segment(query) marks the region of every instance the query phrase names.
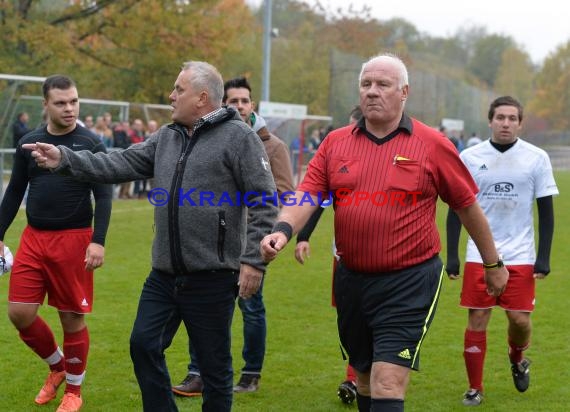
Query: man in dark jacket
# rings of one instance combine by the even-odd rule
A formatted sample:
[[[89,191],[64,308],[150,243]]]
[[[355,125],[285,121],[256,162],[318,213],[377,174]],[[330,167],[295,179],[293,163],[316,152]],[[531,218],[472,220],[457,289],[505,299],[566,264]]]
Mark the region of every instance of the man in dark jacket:
[[[29,116],[27,112],[22,112],[17,115],[17,118],[12,127],[13,137],[13,148],[16,148],[20,139],[31,130],[28,125],[29,120]]]
[[[63,147],[40,144],[27,146],[40,166],[92,181],[115,183],[154,177],[155,187],[149,194],[149,201],[155,205],[155,236],[152,252],[152,269],[143,287],[136,318],[130,340],[132,361],[142,394],[144,411],[177,411],[164,355],[182,320],[188,329],[188,333],[201,363],[201,372],[204,383],[202,411],[230,411],[232,403],[232,361],[230,347],[230,329],[237,291],[242,298],[250,298],[260,287],[266,266],[260,254],[259,241],[271,231],[278,209],[272,200],[276,190],[266,154],[259,138],[241,119],[234,109],[221,107],[223,92],[223,80],[216,68],[205,62],[186,62],[183,67],[170,94],[173,124],[163,127],[144,142],[101,156],[93,156],[86,152],[73,152]]]

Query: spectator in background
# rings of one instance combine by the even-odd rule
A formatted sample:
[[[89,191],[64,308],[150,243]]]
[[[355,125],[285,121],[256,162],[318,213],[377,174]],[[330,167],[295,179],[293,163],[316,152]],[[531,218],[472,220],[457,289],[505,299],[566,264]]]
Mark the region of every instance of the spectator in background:
[[[145,140],[145,135],[144,124],[142,120],[138,118],[136,118],[133,122],[132,124],[130,136],[131,136],[131,144],[134,144],[142,142]]]
[[[94,123],[93,116],[91,115],[87,115],[84,119],[84,127],[88,129],[92,132],[94,131]]]
[[[355,105],[351,111],[349,115],[349,124],[356,124],[362,119],[363,115],[360,105]]]
[[[300,149],[301,149],[300,144],[300,136],[296,136],[291,142],[289,147],[290,151],[290,155],[292,160],[292,171],[295,177],[299,173],[298,169],[299,167]],[[306,143],[303,148],[303,154],[309,153]]]
[[[463,151],[465,149],[466,145],[465,137],[463,132],[461,132],[458,140],[457,141],[457,146],[456,146],[459,152]]]
[[[147,125],[147,129],[145,135],[145,140],[152,134],[156,132],[159,128],[157,121],[153,120],[149,120]]]
[[[132,122],[131,135],[131,144],[135,144],[143,142],[145,138],[144,124],[142,120],[137,118]],[[140,198],[146,189],[146,180],[135,180],[133,186],[133,198]]]
[[[120,149],[124,149],[128,148],[131,144],[131,134],[132,134],[129,123],[128,121],[124,121],[117,124],[113,130],[113,137],[114,147]],[[130,195],[131,181],[119,183],[119,188],[118,199],[130,199]]]
[[[446,128],[442,125],[439,129],[440,133],[444,135],[452,142],[454,146],[457,150],[459,153],[459,143],[458,139],[451,134],[448,135]]]
[[[145,135],[145,140],[147,140],[153,134],[158,131],[159,127],[158,122],[154,120],[149,120],[147,125],[147,129]],[[149,178],[145,180],[145,187],[148,187],[147,186],[151,189],[155,188],[154,183],[154,178]]]
[[[477,136],[476,133],[472,133],[472,136],[467,140],[466,147],[468,148],[476,145],[482,142],[482,139]]]
[[[29,116],[27,112],[22,112],[18,114],[16,119],[12,127],[13,141],[13,148],[16,148],[18,145],[18,141],[26,134],[31,130],[28,124],[29,120]]]
[[[108,127],[112,130],[114,129],[115,125],[112,120],[112,115],[110,112],[106,112],[103,114],[103,118],[107,126]]]
[[[313,129],[310,136],[308,144],[308,148],[312,153],[316,152],[316,151],[320,145],[321,141],[320,135],[318,129]]]
[[[225,82],[223,103],[230,107],[235,107],[244,121],[256,132],[262,142],[269,161],[277,192],[280,197],[285,193],[294,191],[293,176],[288,148],[281,139],[269,132],[264,119],[254,112],[255,103],[251,97],[251,87],[245,77],[238,77]],[[253,392],[258,391],[266,348],[266,316],[265,305],[263,301],[263,280],[257,292],[248,299],[238,298],[238,305],[242,313],[243,321],[243,334],[244,342],[242,352],[242,356],[245,363],[241,371],[240,379],[233,388],[234,392]]]
[[[113,133],[111,129],[110,129],[105,121],[103,116],[97,116],[93,130],[93,131],[99,138],[106,148],[110,148],[113,147]]]

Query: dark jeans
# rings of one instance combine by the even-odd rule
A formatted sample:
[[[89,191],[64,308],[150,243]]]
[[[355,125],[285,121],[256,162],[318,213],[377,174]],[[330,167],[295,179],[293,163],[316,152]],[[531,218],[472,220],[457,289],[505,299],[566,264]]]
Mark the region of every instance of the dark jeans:
[[[135,373],[141,390],[144,412],[178,411],[171,389],[171,383],[165,359],[164,352],[170,345],[180,323],[184,322],[197,354],[204,366],[201,371],[204,384],[202,410],[216,412],[230,411],[232,403],[232,384],[233,376],[231,352],[231,326],[237,290],[238,271],[202,272],[188,276],[175,277],[152,269],[142,289],[137,314],[130,340],[130,351]]]
[[[263,287],[263,279],[260,288],[251,298],[247,299],[238,298],[238,304],[242,312],[243,318],[243,326],[244,344],[242,354],[245,364],[242,370],[243,373],[251,373],[260,374],[262,369],[266,347],[266,319],[262,293]],[[199,364],[203,364],[196,352],[194,348],[194,343],[190,341],[190,346],[189,350],[190,356],[190,362],[188,366],[188,371],[193,374],[201,374],[200,368]]]
[[[133,195],[137,196],[141,193],[145,191],[146,187],[146,180],[136,180],[135,182],[134,180]]]

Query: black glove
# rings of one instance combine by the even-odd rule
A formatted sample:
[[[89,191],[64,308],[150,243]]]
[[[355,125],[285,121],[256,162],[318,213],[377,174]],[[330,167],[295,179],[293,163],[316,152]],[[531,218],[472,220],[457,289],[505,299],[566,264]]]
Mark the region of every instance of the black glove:
[[[541,262],[537,260],[535,263],[534,268],[534,273],[543,273],[545,276],[549,274],[550,272],[550,268],[548,263]]]
[[[445,270],[448,276],[451,274],[451,275],[455,275],[459,276],[460,274],[460,262],[458,257],[448,257],[446,267],[445,265]]]

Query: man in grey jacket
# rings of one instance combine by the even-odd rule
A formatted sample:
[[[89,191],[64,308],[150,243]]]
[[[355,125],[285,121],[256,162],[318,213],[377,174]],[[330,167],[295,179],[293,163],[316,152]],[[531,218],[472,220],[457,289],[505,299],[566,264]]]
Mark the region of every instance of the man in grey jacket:
[[[201,363],[201,372],[204,383],[203,411],[230,411],[232,402],[232,361],[230,347],[230,329],[237,293],[244,298],[250,298],[259,288],[265,268],[259,249],[259,241],[270,232],[277,213],[276,190],[266,154],[258,137],[242,120],[234,108],[222,108],[223,82],[218,70],[206,62],[187,62],[183,66],[170,95],[173,124],[164,126],[145,141],[108,154],[94,155],[87,151],[74,152],[64,147],[39,143],[26,145],[39,166],[86,180],[108,183],[117,183],[154,177],[155,187],[149,194],[149,201],[155,205],[155,235],[152,251],[152,269],[143,287],[130,341],[131,357],[142,394],[144,411],[177,411],[164,354],[183,320]]]

